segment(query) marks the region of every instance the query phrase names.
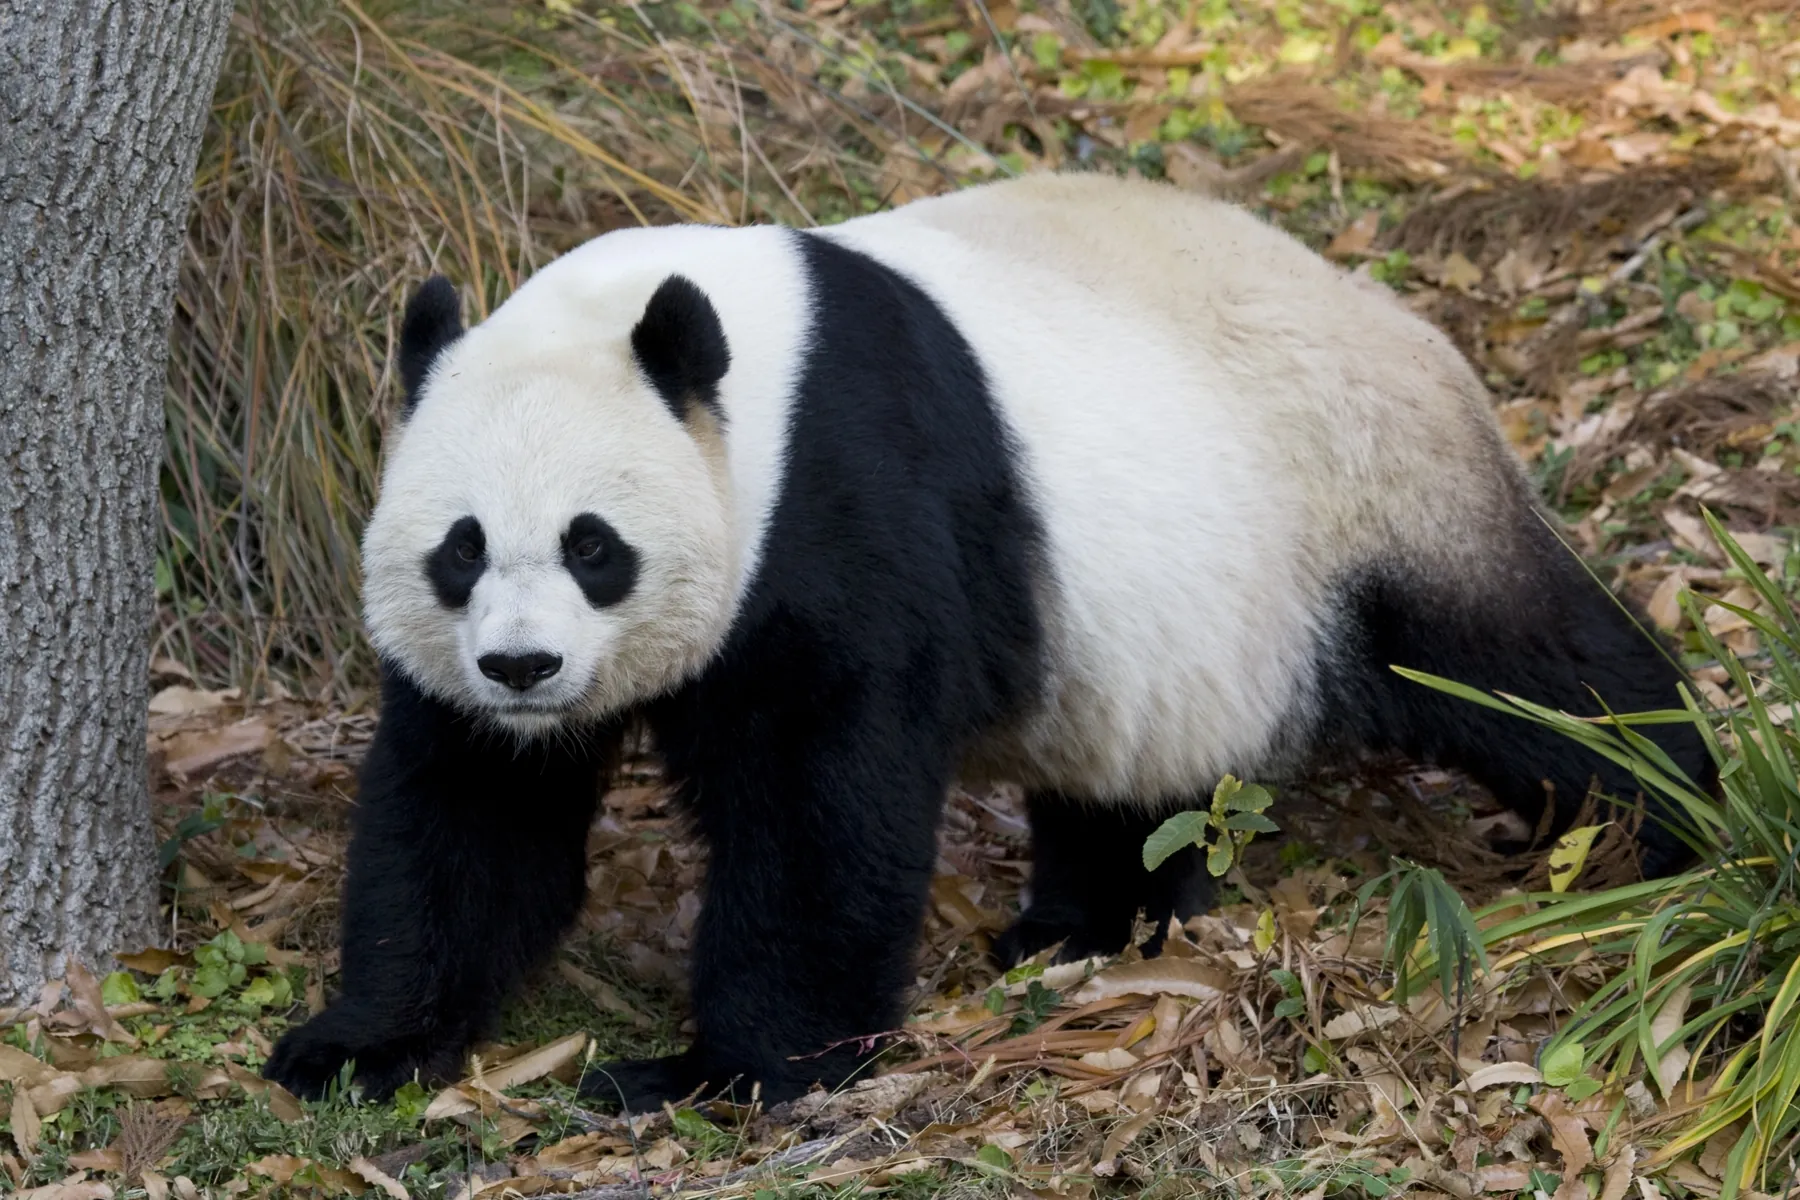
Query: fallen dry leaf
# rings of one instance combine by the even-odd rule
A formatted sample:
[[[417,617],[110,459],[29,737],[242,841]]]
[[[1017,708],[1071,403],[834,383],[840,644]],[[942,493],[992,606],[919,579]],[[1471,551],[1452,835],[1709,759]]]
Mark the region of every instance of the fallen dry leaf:
[[[1153,1031],[1140,1049],[1144,1057],[1150,1058],[1167,1053],[1177,1044],[1185,1010],[1178,999],[1174,995],[1164,994],[1158,997],[1152,1012]]]
[[[1324,1024],[1322,1032],[1328,1038],[1335,1040],[1349,1038],[1370,1030],[1382,1028],[1399,1019],[1402,1013],[1393,1005],[1373,1006],[1359,1004],[1354,1007],[1330,1019]]]
[[[1658,628],[1666,632],[1675,632],[1680,627],[1683,617],[1679,596],[1688,584],[1684,576],[1679,570],[1670,570],[1660,581],[1646,604],[1647,613]]]
[[[248,1174],[263,1176],[278,1184],[289,1184],[299,1177],[316,1180],[330,1190],[360,1195],[371,1186],[361,1176],[346,1170],[322,1164],[312,1159],[291,1155],[270,1155],[246,1165],[244,1169]]]
[[[108,1147],[85,1150],[69,1155],[68,1162],[70,1166],[83,1169],[113,1173],[122,1172],[124,1165],[123,1153],[115,1147]]]
[[[1166,956],[1112,967],[1098,973],[1073,994],[1075,1003],[1084,1004],[1123,995],[1176,995],[1201,1000],[1216,1000],[1230,988],[1231,982],[1225,972],[1193,959],[1179,959]]]
[[[253,716],[242,721],[218,728],[178,733],[164,745],[166,769],[177,776],[192,776],[232,758],[262,751],[269,743],[273,733],[262,716]]]
[[[641,1027],[654,1026],[654,1019],[640,1012],[622,997],[612,985],[585,972],[565,959],[557,963],[557,971],[563,978],[576,986],[601,1011],[622,1016]]]
[[[1660,1046],[1675,1034],[1685,1022],[1692,988],[1691,982],[1685,982],[1664,1001],[1651,1022],[1651,1038],[1654,1045]],[[1664,1053],[1654,1070],[1655,1079],[1664,1096],[1671,1095],[1681,1075],[1686,1070],[1692,1054],[1684,1044],[1678,1043]]]
[[[112,1200],[114,1193],[110,1186],[102,1182],[85,1180],[85,1172],[78,1172],[59,1182],[25,1190],[19,1193],[16,1200]]]
[[[1476,1173],[1484,1192],[1518,1192],[1529,1191],[1531,1184],[1531,1168],[1525,1164],[1514,1163],[1510,1164],[1493,1164],[1478,1168]]]
[[[479,1087],[495,1093],[546,1077],[580,1058],[588,1047],[588,1034],[577,1032],[516,1058],[491,1071],[481,1071],[478,1059],[476,1072],[464,1084]]]
[[[1108,1134],[1104,1142],[1100,1161],[1093,1167],[1093,1174],[1108,1179],[1118,1173],[1118,1158],[1147,1127],[1154,1116],[1150,1113],[1142,1113],[1118,1124]]]
[[[1443,285],[1460,291],[1467,292],[1483,281],[1484,274],[1483,270],[1460,252],[1452,252],[1444,258],[1439,274],[1440,281]]]
[[[1140,1059],[1129,1051],[1119,1047],[1114,1047],[1106,1050],[1090,1052],[1082,1055],[1079,1060],[1083,1065],[1106,1071],[1125,1071],[1138,1065]]]
[[[84,1021],[86,1029],[107,1041],[132,1046],[137,1046],[137,1040],[106,1010],[99,985],[90,972],[78,963],[71,962],[66,970],[65,981],[71,994],[74,1008]]]
[[[922,1071],[917,1073],[890,1074],[858,1082],[848,1088],[834,1093],[811,1092],[792,1101],[790,1110],[796,1120],[820,1117],[887,1118],[930,1089],[944,1083],[949,1077],[941,1072]]]
[[[1599,1200],[1622,1200],[1629,1188],[1632,1180],[1635,1162],[1635,1148],[1627,1144],[1617,1148],[1605,1173]]]
[[[37,1147],[41,1132],[41,1124],[29,1090],[19,1090],[14,1093],[10,1107],[9,1119],[15,1146],[28,1164],[36,1161]]]
[[[1335,236],[1323,252],[1330,258],[1337,259],[1367,255],[1371,250],[1380,227],[1381,213],[1380,208],[1369,208]]]
[[[60,1073],[55,1067],[13,1046],[0,1044],[0,1082],[29,1087],[34,1087],[46,1082]]]
[[[1563,1183],[1559,1186],[1554,1200],[1577,1200],[1576,1188],[1580,1186],[1580,1177],[1594,1161],[1586,1122],[1574,1112],[1561,1092],[1549,1091],[1536,1094],[1529,1103],[1547,1121],[1553,1145],[1562,1160],[1561,1172]]]
[[[158,691],[149,701],[148,710],[152,715],[171,716],[189,716],[212,712],[241,698],[237,688],[208,691],[182,685],[171,685]]]
[[[1469,1074],[1464,1080],[1462,1086],[1471,1092],[1478,1092],[1489,1087],[1500,1085],[1540,1084],[1543,1077],[1537,1068],[1527,1063],[1505,1062],[1485,1066]]]
[[[401,1183],[364,1157],[358,1156],[351,1159],[348,1165],[351,1172],[395,1200],[410,1200],[408,1191]]]

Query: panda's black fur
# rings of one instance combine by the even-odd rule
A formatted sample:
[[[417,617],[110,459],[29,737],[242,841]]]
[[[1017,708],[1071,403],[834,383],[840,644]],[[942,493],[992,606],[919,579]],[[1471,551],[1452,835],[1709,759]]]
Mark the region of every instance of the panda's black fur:
[[[582,904],[585,834],[626,721],[644,721],[709,856],[692,966],[693,1048],[673,1058],[595,1065],[583,1089],[638,1111],[697,1090],[758,1084],[765,1102],[844,1081],[868,1061],[872,1036],[898,1028],[934,864],[939,811],[962,754],[985,733],[1025,719],[1047,685],[1046,596],[1059,586],[1045,549],[1046,529],[981,360],[939,302],[875,257],[821,236],[794,234],[814,321],[795,382],[785,461],[759,564],[719,647],[691,677],[666,693],[543,739],[525,739],[428,692],[395,660],[384,661],[380,726],[362,772],[343,906],[342,993],[328,1009],[281,1040],[265,1072],[298,1093],[317,1094],[350,1058],[369,1091],[383,1095],[414,1075],[452,1076],[520,976],[548,956]],[[1439,588],[1406,558],[1362,564],[1332,582],[1331,621],[1320,629],[1321,689],[1301,738],[1311,750],[1390,749],[1465,769],[1532,820],[1549,794],[1565,820],[1595,777],[1612,794],[1636,793],[1628,775],[1538,727],[1408,682],[1389,670],[1396,663],[1583,713],[1597,712],[1593,691],[1619,712],[1675,706],[1677,671],[1541,522],[1522,530],[1531,574],[1482,601]],[[1007,962],[1063,941],[1065,957],[1121,949],[1137,911],[1166,918],[1195,876],[1191,858],[1145,873],[1142,841],[1180,796],[1106,808],[1044,788],[1028,795],[1034,860],[1030,907],[995,950]],[[735,354],[704,291],[672,273],[631,331],[630,352],[673,414],[733,433],[714,389]],[[451,292],[433,280],[408,311],[399,355],[411,408],[459,331]],[[1666,726],[1653,735],[1695,779],[1710,779],[1710,763],[1692,730]],[[1652,825],[1645,834],[1653,870],[1679,861],[1680,843]]]

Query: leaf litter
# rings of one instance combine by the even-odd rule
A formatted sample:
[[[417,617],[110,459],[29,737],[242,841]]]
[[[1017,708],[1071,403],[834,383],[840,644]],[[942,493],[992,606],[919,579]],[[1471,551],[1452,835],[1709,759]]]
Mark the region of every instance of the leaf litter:
[[[951,795],[910,1016],[875,1079],[773,1109],[680,1109],[622,1119],[584,1110],[572,1087],[593,1059],[674,1049],[703,859],[682,836],[651,763],[634,762],[589,834],[589,900],[579,932],[454,1086],[403,1095],[378,1114],[345,1098],[303,1106],[255,1074],[282,1028],[321,1006],[330,983],[346,809],[373,718],[354,666],[302,679],[306,657],[274,662],[244,691],[231,621],[211,623],[167,599],[148,731],[168,897],[166,935],[109,975],[73,967],[29,1006],[0,1013],[0,1184],[34,1200],[219,1195],[738,1195],[930,1191],[1051,1196],[1209,1193],[1603,1200],[1720,1194],[1725,1142],[1667,1164],[1649,1158],[1705,1090],[1679,1042],[1643,1082],[1596,1079],[1582,1056],[1540,1052],[1601,979],[1597,958],[1493,947],[1493,968],[1452,1001],[1432,987],[1394,998],[1383,900],[1349,926],[1353,893],[1397,852],[1439,872],[1473,902],[1634,879],[1629,831],[1594,812],[1592,844],[1504,855],[1536,834],[1455,775],[1394,762],[1364,762],[1283,790],[1273,811],[1285,833],[1259,840],[1229,872],[1218,910],[1169,931],[1164,953],[996,974],[985,949],[1016,909],[1028,870],[1024,814],[1015,791]],[[1705,631],[1753,657],[1758,599],[1704,535],[1698,507],[1711,506],[1783,588],[1795,575],[1800,239],[1788,209],[1800,176],[1800,28],[1781,2],[1569,4],[1504,16],[1479,5],[882,3],[789,9],[708,5],[630,48],[572,4],[548,3],[535,19],[565,46],[591,34],[616,55],[586,76],[630,99],[594,109],[583,136],[638,147],[646,184],[614,181],[571,233],[649,213],[825,219],[1005,170],[1076,164],[1138,172],[1236,196],[1440,322],[1488,379],[1504,429],[1586,553],[1692,655]],[[711,142],[760,165],[756,180],[691,175],[694,148]],[[1680,994],[1663,1001],[1649,1032],[1659,1046],[1689,1017]],[[1737,695],[1725,669],[1696,663],[1698,687],[1720,705]],[[253,20],[236,35],[273,62],[284,43]],[[684,118],[696,124],[652,147],[627,130]],[[514,150],[557,167],[555,143]],[[333,619],[354,628],[353,592]]]

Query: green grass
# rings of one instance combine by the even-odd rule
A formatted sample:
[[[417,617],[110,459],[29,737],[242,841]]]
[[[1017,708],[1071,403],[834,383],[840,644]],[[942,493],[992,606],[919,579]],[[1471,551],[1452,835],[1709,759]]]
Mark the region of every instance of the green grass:
[[[1652,1163],[1668,1164],[1723,1134],[1729,1144],[1721,1200],[1731,1200],[1746,1189],[1781,1190],[1800,1142],[1800,875],[1800,738],[1790,725],[1800,694],[1800,616],[1782,582],[1768,578],[1708,511],[1707,524],[1735,571],[1759,598],[1757,610],[1736,609],[1760,634],[1764,655],[1743,661],[1709,633],[1691,593],[1684,599],[1706,651],[1727,669],[1743,706],[1721,714],[1690,710],[1586,722],[1513,697],[1494,698],[1444,680],[1418,676],[1421,682],[1557,730],[1624,766],[1681,816],[1677,828],[1700,854],[1701,866],[1678,876],[1587,894],[1554,891],[1529,896],[1527,913],[1488,923],[1482,935],[1487,948],[1508,948],[1493,966],[1498,976],[1509,968],[1586,960],[1594,988],[1541,1053],[1546,1080],[1579,1100],[1604,1088],[1621,1089],[1641,1072],[1674,1110]],[[1706,795],[1634,726],[1689,719],[1704,732],[1721,775],[1722,804]],[[1504,915],[1520,905],[1510,898],[1477,918]],[[1434,945],[1428,963],[1457,953]],[[1434,935],[1447,916],[1430,920]]]

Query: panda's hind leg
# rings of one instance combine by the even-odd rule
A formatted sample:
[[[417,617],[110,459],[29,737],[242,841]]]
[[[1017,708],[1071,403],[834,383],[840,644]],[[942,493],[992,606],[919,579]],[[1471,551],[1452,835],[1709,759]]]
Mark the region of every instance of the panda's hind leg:
[[[1195,851],[1183,851],[1151,873],[1142,864],[1143,842],[1172,811],[1152,812],[1136,806],[1099,805],[1047,790],[1028,795],[1033,860],[1029,906],[994,944],[994,957],[1009,967],[1059,942],[1058,962],[1116,953],[1125,948],[1140,909],[1156,931],[1147,952],[1156,950],[1171,915],[1187,916],[1205,910],[1210,903],[1210,882]]]
[[[1365,745],[1464,770],[1535,827],[1548,804],[1555,831],[1568,826],[1596,780],[1602,794],[1637,803],[1641,789],[1631,773],[1544,726],[1439,691],[1396,674],[1390,665],[1406,666],[1490,692],[1501,691],[1577,715],[1601,715],[1601,703],[1619,713],[1679,707],[1679,671],[1645,632],[1547,529],[1537,529],[1528,540],[1527,568],[1513,573],[1511,586],[1435,588],[1399,569],[1367,570],[1343,584],[1343,624],[1322,695],[1327,719]],[[1689,725],[1640,726],[1701,788],[1711,787],[1715,771],[1698,732]],[[1683,865],[1690,852],[1652,800],[1639,834],[1645,875],[1667,874]]]

